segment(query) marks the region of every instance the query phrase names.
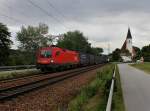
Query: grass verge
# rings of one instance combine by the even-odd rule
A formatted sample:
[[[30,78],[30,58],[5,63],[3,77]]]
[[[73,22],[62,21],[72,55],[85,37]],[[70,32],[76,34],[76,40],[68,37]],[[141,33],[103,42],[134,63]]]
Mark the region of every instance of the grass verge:
[[[124,102],[122,91],[121,83],[119,71],[118,66],[116,69],[116,75],[115,84],[113,96],[112,105],[112,111],[125,111],[125,107]]]
[[[40,71],[36,69],[26,69],[24,70],[17,70],[13,71],[15,70],[11,71],[6,71],[0,72],[0,80],[3,80],[15,78],[23,77],[31,75],[38,74]]]
[[[109,84],[108,86],[109,80],[110,82],[112,77],[113,71],[113,69],[114,65],[108,65],[106,66],[105,66],[97,72],[97,77],[90,83],[86,86],[82,88],[79,94],[69,103],[68,107],[68,111],[104,111],[106,107],[107,99],[107,97],[109,93],[109,88],[105,88],[111,85]]]
[[[139,63],[135,64],[131,64],[129,65],[142,70],[145,72],[146,72],[150,74],[150,63]]]
[[[68,111],[105,111],[106,109],[107,102],[110,88],[113,72],[114,65],[113,64],[105,66],[97,72],[97,77],[90,83],[86,86],[82,88],[79,94],[71,101],[70,102],[68,106]],[[119,72],[117,67],[116,74],[116,81],[113,99],[112,104],[112,111],[125,111],[124,103],[122,94],[122,90],[121,86]]]

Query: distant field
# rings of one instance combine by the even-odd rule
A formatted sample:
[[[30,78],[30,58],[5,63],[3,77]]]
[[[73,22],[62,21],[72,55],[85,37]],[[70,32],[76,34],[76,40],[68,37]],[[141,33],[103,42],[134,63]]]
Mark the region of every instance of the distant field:
[[[136,68],[140,69],[148,73],[150,73],[150,63],[140,63],[136,64],[132,64],[130,65]]]

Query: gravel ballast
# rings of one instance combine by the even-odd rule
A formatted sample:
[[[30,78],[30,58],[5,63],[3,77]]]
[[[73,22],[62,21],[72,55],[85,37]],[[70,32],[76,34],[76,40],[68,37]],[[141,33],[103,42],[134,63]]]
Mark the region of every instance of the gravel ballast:
[[[12,98],[11,100],[5,101],[1,101],[0,104],[0,111],[56,111],[63,106],[67,105],[70,100],[79,92],[81,88],[92,80],[93,80],[96,75],[97,69],[94,70],[90,71],[82,74],[65,80],[57,83],[40,89],[21,95],[16,98]]]

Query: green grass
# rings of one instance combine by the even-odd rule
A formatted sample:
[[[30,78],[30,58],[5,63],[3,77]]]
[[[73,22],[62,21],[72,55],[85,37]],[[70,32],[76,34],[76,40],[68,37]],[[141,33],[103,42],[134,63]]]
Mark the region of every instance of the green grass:
[[[124,99],[123,98],[122,90],[120,78],[118,66],[116,69],[116,77],[114,91],[112,105],[112,111],[125,111]]]
[[[102,69],[97,72],[97,77],[90,83],[86,86],[82,88],[79,94],[69,103],[68,107],[68,111],[105,111],[106,109],[107,102],[112,78],[114,65],[111,64],[111,65],[104,66]],[[123,98],[121,85],[119,73],[118,68],[117,66],[116,75],[115,86],[113,98],[112,105],[112,111],[125,111],[124,101]]]
[[[13,71],[15,70],[11,71],[4,71],[0,72],[0,80],[4,80],[9,79],[21,77],[32,75],[40,73],[40,71],[36,69],[26,69],[24,70],[17,70]]]
[[[136,68],[140,69],[150,74],[150,63],[139,63],[135,64],[130,64],[130,66],[132,66]]]
[[[114,66],[115,65],[108,65],[106,66],[105,66],[100,70],[97,72],[97,76],[95,80],[94,80],[86,86],[82,88],[79,94],[69,103],[68,107],[68,111],[104,111],[106,107],[107,99],[108,92],[109,91],[105,90],[106,84],[110,80],[111,80],[113,72],[113,70],[112,70]]]
[[[83,103],[82,110],[85,111],[105,111],[106,107],[107,99],[103,99],[104,95],[104,93],[99,90],[96,94],[97,95],[95,95],[91,98],[87,101],[89,102],[86,102],[84,105]]]

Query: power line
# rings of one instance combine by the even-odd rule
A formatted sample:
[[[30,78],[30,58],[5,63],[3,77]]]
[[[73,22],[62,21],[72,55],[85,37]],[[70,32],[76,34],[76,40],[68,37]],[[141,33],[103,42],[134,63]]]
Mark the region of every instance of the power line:
[[[53,18],[54,20],[57,21],[57,22],[62,23],[55,17],[47,11],[45,10],[38,5],[36,4],[34,2],[30,0],[27,0],[29,3],[35,7],[41,10],[41,11],[44,12],[46,15],[48,15],[49,17]],[[7,15],[2,13],[0,13],[0,16],[2,16],[10,20],[15,22],[15,23],[18,23],[18,22],[21,23],[23,25],[24,22],[18,19]],[[6,6],[8,9],[12,10],[12,7],[11,6],[8,6],[8,5]],[[69,29],[69,28],[66,28],[66,26],[64,26],[64,24],[62,24],[64,29],[65,28],[65,29]],[[19,11],[17,11],[18,13],[22,14],[23,12],[19,10]],[[20,11],[20,12],[19,12]]]
[[[5,8],[6,6],[10,11],[11,9],[11,12],[13,7],[5,4]],[[20,10],[17,10],[18,13],[22,15],[25,15],[25,13]],[[16,10],[15,9],[15,11],[16,11]]]
[[[66,16],[59,10],[49,1],[51,0],[47,0],[48,5],[52,8],[64,18],[64,21],[66,19],[67,20]],[[74,17],[73,19],[75,19]],[[72,24],[74,24],[73,22]],[[76,24],[75,23],[75,25],[76,25]]]
[[[47,0],[48,6],[52,8],[60,15],[61,15],[61,16],[64,20],[62,21],[65,21],[65,18],[67,21],[67,19],[63,13],[59,10],[48,0]]]
[[[110,43],[108,43],[108,56],[110,53]]]
[[[44,13],[50,17],[50,18],[54,18],[53,19],[61,24],[62,24],[63,27],[67,29],[69,29],[67,27],[63,25],[60,21],[47,11],[42,8],[38,5],[33,2],[34,1],[28,0],[27,0],[30,4],[39,9]]]
[[[17,23],[19,22],[22,23],[22,21],[20,21],[20,20],[9,16],[4,14],[0,13],[0,16],[2,16],[11,20]]]
[[[57,10],[57,14],[58,12],[63,18],[67,18],[56,8],[55,7],[49,0],[47,0],[48,5],[54,9],[56,12]]]
[[[18,22],[22,24],[23,25],[25,25],[23,21],[17,18],[15,18],[13,17],[0,12],[0,16],[4,17],[16,23],[18,23]],[[12,7],[5,4],[5,8],[6,7],[11,11],[12,11]],[[3,12],[5,12],[4,9]],[[1,11],[2,11],[2,10],[1,9]]]

